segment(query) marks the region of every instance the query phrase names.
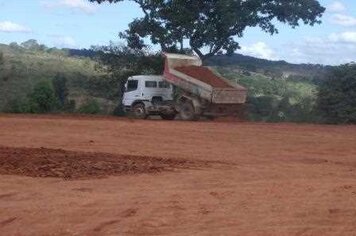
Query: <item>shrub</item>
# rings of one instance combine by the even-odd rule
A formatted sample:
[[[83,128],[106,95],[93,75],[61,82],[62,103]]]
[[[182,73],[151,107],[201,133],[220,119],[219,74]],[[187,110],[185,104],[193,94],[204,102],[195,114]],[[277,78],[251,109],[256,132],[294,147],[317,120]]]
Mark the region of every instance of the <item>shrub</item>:
[[[100,107],[98,102],[94,99],[89,99],[83,104],[82,104],[78,110],[79,113],[88,114],[96,114],[100,113]]]
[[[125,116],[126,114],[125,109],[124,111],[124,107],[122,103],[121,103],[114,109],[113,114],[115,116]]]
[[[271,96],[263,96],[259,97],[249,97],[247,103],[248,111],[248,115],[250,120],[259,121],[266,121],[271,122],[276,121],[276,114],[278,109],[279,103],[279,102],[278,98]]]
[[[28,100],[24,99],[17,98],[11,100],[6,104],[4,108],[4,112],[11,113],[27,113],[31,111],[30,104]]]
[[[45,113],[54,111],[58,106],[58,101],[55,95],[54,89],[53,88],[50,84],[50,83],[46,81],[42,81],[35,85],[35,86],[32,92],[29,97],[30,103],[30,111],[33,113]]]
[[[292,99],[287,96],[281,98],[274,96],[262,96],[260,97],[249,97],[247,102],[248,106],[248,112],[250,120],[256,121],[277,122],[281,122],[285,121],[290,122],[317,122],[319,117],[315,113],[315,103],[313,98],[307,97],[302,99],[296,103],[291,102]]]

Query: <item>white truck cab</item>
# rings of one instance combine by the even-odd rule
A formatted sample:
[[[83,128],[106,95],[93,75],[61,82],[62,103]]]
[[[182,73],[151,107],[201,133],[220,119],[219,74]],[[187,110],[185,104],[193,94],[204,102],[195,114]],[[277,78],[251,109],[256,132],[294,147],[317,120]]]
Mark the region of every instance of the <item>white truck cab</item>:
[[[133,76],[128,79],[125,85],[125,92],[123,98],[123,104],[127,112],[131,112],[135,117],[140,118],[146,118],[150,115],[160,115],[164,119],[168,119],[170,120],[175,118],[176,112],[171,104],[173,100],[173,87],[169,83],[164,80],[163,76],[149,75],[140,75],[136,76]]]

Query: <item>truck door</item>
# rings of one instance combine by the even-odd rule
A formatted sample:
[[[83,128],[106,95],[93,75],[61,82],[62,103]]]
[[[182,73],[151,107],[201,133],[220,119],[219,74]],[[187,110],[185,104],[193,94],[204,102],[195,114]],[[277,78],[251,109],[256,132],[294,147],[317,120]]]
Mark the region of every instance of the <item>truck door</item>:
[[[125,91],[123,99],[124,106],[131,106],[133,102],[140,99],[141,91],[139,88],[139,80],[131,79],[132,80],[128,80],[125,86]]]

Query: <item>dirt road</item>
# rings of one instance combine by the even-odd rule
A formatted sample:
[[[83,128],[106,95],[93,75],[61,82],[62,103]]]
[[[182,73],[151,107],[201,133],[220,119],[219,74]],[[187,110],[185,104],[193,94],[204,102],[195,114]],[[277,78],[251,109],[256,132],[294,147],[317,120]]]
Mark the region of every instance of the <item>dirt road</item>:
[[[280,124],[228,123],[221,122],[135,121],[126,119],[81,117],[0,115],[0,207],[0,235],[356,235],[356,126],[331,126]]]

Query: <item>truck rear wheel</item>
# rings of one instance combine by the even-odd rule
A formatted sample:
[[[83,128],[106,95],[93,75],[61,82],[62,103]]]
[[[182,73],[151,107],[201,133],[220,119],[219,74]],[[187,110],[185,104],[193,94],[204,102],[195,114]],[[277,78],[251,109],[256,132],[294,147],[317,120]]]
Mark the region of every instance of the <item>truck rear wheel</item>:
[[[132,107],[132,114],[134,118],[139,119],[146,119],[148,116],[146,112],[146,110],[144,104],[140,103],[136,104]]]
[[[193,104],[189,101],[184,101],[186,102],[182,103],[179,110],[180,110],[180,115],[183,120],[186,120],[195,121],[199,119],[199,116],[195,114],[195,110]]]

